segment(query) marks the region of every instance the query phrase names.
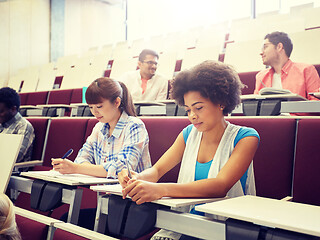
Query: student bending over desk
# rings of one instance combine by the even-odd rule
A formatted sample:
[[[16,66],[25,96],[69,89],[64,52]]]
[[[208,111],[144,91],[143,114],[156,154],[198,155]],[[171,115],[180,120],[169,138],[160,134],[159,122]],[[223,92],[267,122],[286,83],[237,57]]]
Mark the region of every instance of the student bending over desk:
[[[85,96],[88,104],[92,113],[99,121],[95,126],[91,134],[87,139],[86,142],[80,150],[74,162],[67,159],[52,159],[53,168],[63,174],[70,173],[78,173],[90,175],[98,177],[105,177],[116,178],[118,173],[129,164],[131,169],[135,171],[140,172],[147,168],[151,167],[151,161],[148,147],[149,143],[149,137],[147,131],[143,122],[137,118],[131,96],[127,88],[123,83],[107,78],[99,78],[92,82],[87,89]],[[79,217],[78,225],[93,230],[96,209],[81,209]],[[67,220],[67,213],[61,219],[62,220]]]
[[[243,86],[236,72],[226,64],[212,61],[206,61],[190,69],[178,74],[173,84],[173,98],[186,109],[191,125],[187,126],[178,136],[174,143],[153,167],[140,173],[132,172],[132,180],[128,176],[127,169],[122,170],[118,177],[123,189],[123,197],[129,196],[138,204],[155,200],[164,197],[222,197],[226,196],[233,197],[249,194],[255,195],[255,186],[252,160],[259,142],[259,135],[254,129],[231,124],[224,119],[224,115],[230,113],[240,102],[240,93]],[[181,161],[181,166],[177,183],[156,183],[162,176]],[[160,230],[152,239],[179,239],[179,234],[167,234]]]
[[[88,88],[85,95],[88,104],[92,113],[99,121],[95,126],[91,134],[87,139],[86,142],[80,150],[74,162],[66,159],[52,159],[53,168],[63,174],[70,173],[78,173],[101,177],[105,177],[116,178],[118,173],[124,168],[126,168],[126,161],[128,161],[130,168],[135,171],[140,172],[151,166],[150,156],[148,148],[149,138],[144,124],[140,119],[136,118],[135,110],[130,93],[123,83],[107,78],[99,78],[92,82]]]

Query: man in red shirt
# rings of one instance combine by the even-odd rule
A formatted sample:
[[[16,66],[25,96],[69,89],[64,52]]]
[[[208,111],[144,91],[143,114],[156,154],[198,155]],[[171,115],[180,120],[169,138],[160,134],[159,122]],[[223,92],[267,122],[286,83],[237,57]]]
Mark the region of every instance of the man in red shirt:
[[[293,48],[291,40],[287,34],[283,32],[272,32],[274,33],[267,34],[264,39],[264,43],[261,54],[263,63],[265,65],[270,66],[270,68],[260,71],[256,76],[256,84],[254,93],[258,94],[261,89],[265,87],[270,87],[286,89],[290,90],[293,93],[298,94],[310,100],[318,100],[318,99],[307,94],[311,92],[319,92],[320,84],[319,76],[314,66],[309,64],[293,62],[289,59]]]

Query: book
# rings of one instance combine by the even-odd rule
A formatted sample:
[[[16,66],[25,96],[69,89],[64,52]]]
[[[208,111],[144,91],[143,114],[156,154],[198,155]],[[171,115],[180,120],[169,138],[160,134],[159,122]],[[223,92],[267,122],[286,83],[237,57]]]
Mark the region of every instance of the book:
[[[259,92],[260,95],[267,95],[282,94],[293,94],[290,90],[284,89],[275,88],[269,87],[264,87],[266,88],[262,88]]]
[[[53,182],[61,183],[69,185],[87,185],[105,183],[118,183],[118,179],[110,179],[98,177],[88,176],[90,175],[78,174],[62,174],[57,171],[53,170],[49,170],[51,171],[33,171],[23,172],[19,175],[23,176],[35,178]]]

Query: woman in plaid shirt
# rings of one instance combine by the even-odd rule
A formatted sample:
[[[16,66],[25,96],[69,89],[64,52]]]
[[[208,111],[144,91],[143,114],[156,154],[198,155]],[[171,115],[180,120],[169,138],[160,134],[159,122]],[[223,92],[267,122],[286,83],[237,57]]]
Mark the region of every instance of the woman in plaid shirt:
[[[148,145],[149,139],[147,131],[143,122],[137,118],[131,95],[128,91],[127,87],[122,83],[108,78],[99,78],[92,82],[88,88],[85,97],[92,113],[99,121],[95,126],[92,132],[79,152],[74,162],[67,159],[52,159],[53,168],[63,174],[70,173],[78,173],[101,177],[116,178],[118,173],[123,169],[127,168],[126,161],[128,161],[129,167],[135,171],[140,172],[147,168],[151,167],[151,164]]]

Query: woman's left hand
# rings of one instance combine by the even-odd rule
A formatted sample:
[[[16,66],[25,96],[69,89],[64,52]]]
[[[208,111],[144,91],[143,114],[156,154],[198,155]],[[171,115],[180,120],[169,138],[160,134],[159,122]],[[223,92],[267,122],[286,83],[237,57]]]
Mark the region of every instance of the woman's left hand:
[[[125,187],[122,191],[124,199],[128,194],[138,205],[145,202],[149,202],[162,198],[164,195],[165,189],[163,184],[149,182],[141,180],[130,180],[127,187]]]

